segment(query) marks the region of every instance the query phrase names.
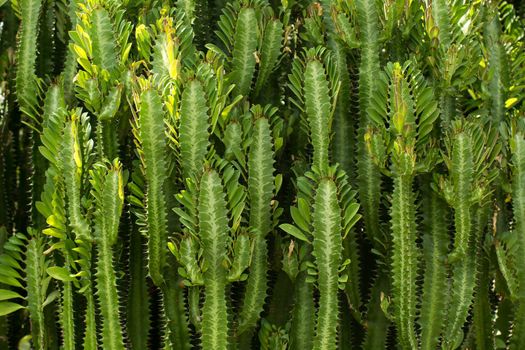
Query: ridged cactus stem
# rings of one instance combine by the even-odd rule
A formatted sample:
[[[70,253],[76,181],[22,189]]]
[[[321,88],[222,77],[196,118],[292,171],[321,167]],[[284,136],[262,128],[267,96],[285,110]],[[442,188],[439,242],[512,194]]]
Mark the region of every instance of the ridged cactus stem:
[[[85,292],[86,297],[87,301],[86,305],[85,324],[85,328],[83,342],[83,349],[88,350],[98,350],[97,332],[95,310],[95,302],[91,286]]]
[[[130,275],[131,285],[128,295],[127,331],[132,348],[147,348],[149,329],[150,331],[149,298],[146,281],[146,262],[143,253],[144,251],[140,232],[139,232],[134,225],[131,233],[130,252]]]
[[[188,320],[183,302],[184,299],[183,290],[180,285],[178,278],[175,273],[167,272],[166,284],[162,287],[163,297],[167,327],[168,337],[170,344],[173,349],[179,349],[183,350],[190,349],[189,337]]]
[[[488,18],[484,28],[484,38],[487,49],[489,75],[487,101],[491,120],[497,124],[502,122],[505,118],[506,112],[505,103],[508,95],[507,88],[507,84],[509,77],[507,55],[501,37],[501,29],[502,25],[499,19],[500,15],[495,1],[488,5],[487,14]]]
[[[47,340],[43,304],[46,291],[42,290],[44,269],[44,261],[42,240],[38,238],[34,238],[29,241],[26,253],[26,278],[28,297],[28,307],[32,323],[31,331],[32,335],[33,347],[37,350],[47,350]]]
[[[95,169],[91,172],[91,182],[93,186],[96,200],[97,210],[95,214],[95,238],[97,254],[96,269],[96,292],[102,317],[102,342],[104,349],[115,350],[124,350],[124,342],[119,310],[119,300],[117,290],[117,280],[114,267],[113,254],[113,245],[117,243],[120,218],[124,201],[123,186],[123,179],[121,165],[116,161],[109,169],[104,165],[99,163],[95,165]]]
[[[75,349],[75,332],[74,321],[73,290],[73,286],[71,281],[65,281],[62,288],[62,294],[61,292],[62,300],[60,314],[59,316],[61,321],[63,341],[63,346],[65,350]]]
[[[523,133],[517,133],[513,138],[511,144],[513,173],[512,174],[512,201],[515,224],[514,234],[516,235],[518,244],[518,251],[515,256],[520,260],[516,263],[520,267],[517,271],[518,283],[518,309],[516,315],[515,323],[511,341],[511,348],[516,350],[525,347],[525,341],[525,271],[523,267],[525,247],[525,138]]]
[[[454,249],[448,258],[452,265],[452,297],[449,310],[443,346],[447,349],[453,349],[460,345],[463,338],[463,332],[462,328],[467,318],[469,309],[472,302],[475,284],[475,259],[468,258],[470,253],[475,254],[476,240],[472,233],[472,205],[474,170],[471,136],[466,132],[460,132],[454,139],[452,154],[452,165],[451,174],[455,198],[453,202],[455,230]]]
[[[226,292],[227,276],[223,262],[226,254],[228,229],[227,220],[227,208],[221,179],[215,170],[205,170],[200,182],[199,205],[199,216],[200,230],[199,234],[203,249],[203,256],[207,265],[207,269],[204,273],[204,290],[205,296],[202,311],[202,345],[204,349],[224,350],[228,349],[228,341],[229,331],[227,313]]]
[[[423,210],[425,232],[423,236],[423,247],[425,267],[421,313],[420,323],[421,327],[421,349],[435,350],[439,342],[439,337],[444,327],[447,301],[449,297],[448,287],[448,272],[445,263],[450,239],[448,231],[448,222],[449,211],[443,199],[427,185],[424,195],[425,196]]]
[[[162,110],[162,100],[156,91],[150,89],[142,93],[141,98],[140,115],[138,121],[139,136],[144,154],[143,159],[147,184],[147,209],[148,237],[149,273],[155,285],[160,286],[164,283],[163,270],[166,264],[167,224],[167,215],[164,185],[167,178],[167,161],[165,153],[166,145],[164,121]]]
[[[97,278],[97,292],[101,308],[101,312],[103,320],[103,335],[102,343],[105,349],[124,349],[122,331],[120,325],[118,306],[118,297],[116,287],[116,278],[113,267],[114,266],[111,247],[106,240],[101,240],[97,245],[98,255],[96,280]]]
[[[342,254],[341,217],[341,209],[338,202],[337,186],[332,179],[321,179],[315,198],[313,221],[314,230],[313,235],[313,253],[318,272],[319,306],[317,314],[315,336],[313,350],[337,350],[338,306],[338,292],[339,268],[341,264]]]
[[[372,350],[385,348],[388,336],[388,330],[391,323],[381,308],[381,301],[384,294],[388,289],[388,279],[383,277],[381,274],[376,279],[371,290],[371,298],[369,302],[366,324],[366,330],[367,330],[362,348],[364,350]]]
[[[255,235],[253,245],[252,261],[250,267],[250,271],[241,313],[239,328],[240,334],[254,327],[262,312],[267,295],[268,273],[268,248],[266,238],[271,229],[272,210],[271,203],[274,191],[274,158],[271,131],[269,121],[264,118],[260,118],[255,121],[254,126],[253,142],[250,148],[248,164],[249,170],[248,189],[250,200],[250,226],[254,229]]]
[[[393,254],[392,258],[393,272],[393,294],[395,313],[395,320],[398,331],[398,338],[400,343],[404,349],[418,349],[418,342],[415,330],[416,307],[417,303],[416,291],[417,287],[416,283],[419,258],[417,243],[415,200],[412,188],[413,175],[399,175],[394,178],[394,190],[392,195],[391,220],[393,240]]]
[[[380,70],[379,51],[379,18],[377,13],[376,2],[368,0],[356,0],[356,6],[358,23],[362,33],[361,40],[361,58],[359,70],[359,94],[360,118],[357,143],[358,161],[357,169],[359,198],[361,203],[366,234],[373,243],[381,237],[379,210],[380,205],[381,177],[380,173],[372,158],[367,151],[364,139],[367,127],[371,122],[368,117],[368,109],[374,95],[376,74]]]
[[[290,344],[293,349],[300,349],[311,350],[313,346],[313,338],[315,323],[315,318],[311,316],[315,314],[315,308],[313,296],[314,295],[313,284],[306,281],[307,272],[305,271],[300,273],[297,277],[294,290],[294,296],[295,302],[291,324],[290,339]]]

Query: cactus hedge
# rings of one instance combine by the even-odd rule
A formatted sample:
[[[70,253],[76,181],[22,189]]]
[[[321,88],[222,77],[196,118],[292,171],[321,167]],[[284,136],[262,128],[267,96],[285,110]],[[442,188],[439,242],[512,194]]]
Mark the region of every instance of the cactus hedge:
[[[521,1],[495,0],[0,0],[0,349],[70,350],[185,349],[352,350],[525,349],[525,4]]]

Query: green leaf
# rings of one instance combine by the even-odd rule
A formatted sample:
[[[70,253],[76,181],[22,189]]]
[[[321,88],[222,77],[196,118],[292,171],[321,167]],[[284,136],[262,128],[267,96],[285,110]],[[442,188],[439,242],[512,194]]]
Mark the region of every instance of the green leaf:
[[[290,207],[290,212],[293,220],[296,225],[303,231],[308,232],[310,228],[309,229],[309,224],[306,220],[302,214],[303,212],[299,209],[295,207]]]
[[[0,276],[0,283],[6,284],[11,286],[16,287],[23,288],[22,284],[16,279],[12,277],[1,275]]]
[[[6,265],[0,265],[0,275],[8,276],[10,277],[17,278],[21,278],[21,277],[18,271],[11,267]]]
[[[8,265],[16,269],[17,269],[21,270],[22,268],[18,261],[9,255],[5,254],[1,255],[0,256],[0,264],[3,265]]]
[[[303,232],[295,226],[294,226],[290,224],[281,224],[279,227],[284,231],[294,237],[302,241],[306,242],[311,243]]]
[[[53,266],[48,268],[47,267],[46,271],[50,276],[57,280],[59,280],[65,282],[71,281],[75,280],[75,278],[71,276],[71,275],[67,269],[63,267]]]
[[[12,299],[17,298],[23,298],[19,293],[9,290],[4,289],[0,289],[0,301]]]
[[[55,290],[49,294],[45,300],[42,306],[43,307],[45,307],[54,301],[60,296],[60,292],[57,290]]]
[[[1,301],[0,304],[0,316],[4,316],[14,312],[20,309],[24,308],[24,306],[14,303],[5,301]]]

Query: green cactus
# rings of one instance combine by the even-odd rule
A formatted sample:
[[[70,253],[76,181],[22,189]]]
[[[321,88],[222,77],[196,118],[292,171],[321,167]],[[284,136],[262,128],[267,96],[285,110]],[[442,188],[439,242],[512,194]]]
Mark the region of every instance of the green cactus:
[[[523,5],[514,0],[391,0],[319,1],[213,0],[143,1],[75,0],[0,0],[0,348],[12,349],[300,349],[521,349],[525,347],[524,211],[525,135],[524,110],[525,70]]]

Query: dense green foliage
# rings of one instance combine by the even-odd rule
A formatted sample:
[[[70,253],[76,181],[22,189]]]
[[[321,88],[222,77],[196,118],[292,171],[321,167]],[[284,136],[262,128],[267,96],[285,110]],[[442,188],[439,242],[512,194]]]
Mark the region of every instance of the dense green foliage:
[[[372,350],[525,349],[525,2],[505,0],[152,0],[0,0],[0,349],[71,350],[163,349]]]

